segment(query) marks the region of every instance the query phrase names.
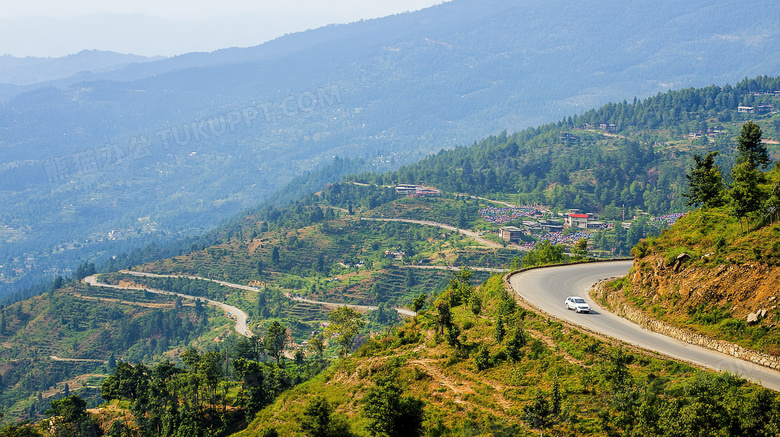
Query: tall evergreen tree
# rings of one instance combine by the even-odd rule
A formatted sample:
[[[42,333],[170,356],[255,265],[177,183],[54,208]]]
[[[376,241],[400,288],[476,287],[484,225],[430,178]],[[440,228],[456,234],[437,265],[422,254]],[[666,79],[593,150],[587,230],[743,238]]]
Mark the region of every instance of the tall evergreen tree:
[[[754,169],[759,167],[764,168],[770,163],[769,155],[766,146],[761,142],[762,136],[761,128],[755,123],[751,121],[743,125],[738,142],[738,150],[737,165],[746,162]]]

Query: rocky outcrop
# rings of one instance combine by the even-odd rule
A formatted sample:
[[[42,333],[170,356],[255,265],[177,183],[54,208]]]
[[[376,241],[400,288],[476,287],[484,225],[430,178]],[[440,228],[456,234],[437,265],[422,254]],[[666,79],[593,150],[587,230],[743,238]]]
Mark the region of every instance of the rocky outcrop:
[[[693,257],[687,254],[682,254],[670,262],[660,255],[653,255],[635,260],[632,278],[633,293],[642,297],[650,304],[660,303],[667,312],[682,314],[686,309],[700,305],[725,307],[729,306],[732,317],[746,321],[748,314],[765,309],[766,314],[758,319],[771,319],[777,309],[776,299],[780,294],[780,267],[757,263],[746,263],[742,264],[730,263],[711,266],[699,261],[699,257]],[[701,261],[705,261],[710,254],[703,256]]]

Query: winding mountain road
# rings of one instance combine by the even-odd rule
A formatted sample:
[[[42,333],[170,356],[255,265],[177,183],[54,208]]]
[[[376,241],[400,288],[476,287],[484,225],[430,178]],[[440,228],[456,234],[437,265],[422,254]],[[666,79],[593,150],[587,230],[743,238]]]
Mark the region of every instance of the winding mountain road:
[[[96,286],[122,290],[144,290],[152,293],[165,295],[176,296],[190,300],[195,300],[199,299],[207,304],[221,308],[230,316],[235,316],[235,329],[237,333],[246,337],[252,337],[253,333],[249,329],[247,325],[247,314],[241,310],[233,306],[220,302],[201,297],[194,296],[162,290],[153,289],[145,287],[133,287],[108,284],[99,282],[97,275],[85,277],[82,282],[92,286]],[[145,274],[137,276],[146,276],[152,274]]]
[[[587,297],[587,290],[600,280],[612,277],[625,276],[632,266],[632,260],[618,262],[590,263],[530,270],[513,275],[509,280],[511,286],[518,295],[550,315],[639,347],[655,351],[661,354],[719,371],[728,371],[749,379],[775,391],[780,391],[780,372],[704,348],[686,343],[663,335],[646,330],[636,324],[607,311]],[[578,295],[586,298],[593,311],[589,314],[578,314],[565,308],[564,302],[567,296]]]
[[[460,267],[456,266],[420,265],[405,265],[401,266],[397,268],[406,269],[434,270],[450,271],[458,272],[465,268],[475,272],[500,273],[507,273],[510,271],[506,269],[483,267],[465,267],[467,266]]]

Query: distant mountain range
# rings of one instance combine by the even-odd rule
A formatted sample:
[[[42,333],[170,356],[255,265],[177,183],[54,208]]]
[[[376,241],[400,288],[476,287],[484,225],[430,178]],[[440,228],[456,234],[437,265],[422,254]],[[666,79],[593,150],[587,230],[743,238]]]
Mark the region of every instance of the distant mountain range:
[[[0,84],[21,86],[38,84],[59,79],[69,78],[74,82],[79,76],[73,77],[74,75],[94,73],[104,73],[125,67],[129,64],[147,62],[163,59],[161,56],[155,57],[138,56],[107,51],[89,50],[84,50],[75,54],[54,58],[28,57],[16,57],[9,55],[0,55]]]
[[[13,288],[43,273],[64,272],[79,261],[117,253],[152,239],[202,232],[240,210],[255,205],[299,174],[328,163],[335,156],[365,158],[367,168],[386,169],[505,130],[513,131],[551,121],[613,101],[645,97],[667,89],[735,82],[745,77],[780,72],[780,25],[770,6],[761,1],[606,1],[595,4],[554,1],[535,4],[510,0],[456,0],[429,9],[346,25],[335,25],[283,37],[256,47],[190,54],[50,80],[22,93],[12,88],[0,107],[0,248],[0,271]]]

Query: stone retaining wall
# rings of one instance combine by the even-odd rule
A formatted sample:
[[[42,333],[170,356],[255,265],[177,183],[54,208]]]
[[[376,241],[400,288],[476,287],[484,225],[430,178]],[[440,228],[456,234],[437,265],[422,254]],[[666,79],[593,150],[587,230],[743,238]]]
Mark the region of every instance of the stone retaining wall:
[[[696,345],[720,352],[756,364],[776,370],[780,370],[780,357],[754,351],[726,341],[712,339],[703,335],[692,332],[683,328],[679,328],[653,318],[628,304],[621,293],[617,292],[609,293],[604,286],[606,281],[601,281],[591,292],[592,297],[612,312],[617,315],[638,324],[648,330],[668,336],[690,344]]]

